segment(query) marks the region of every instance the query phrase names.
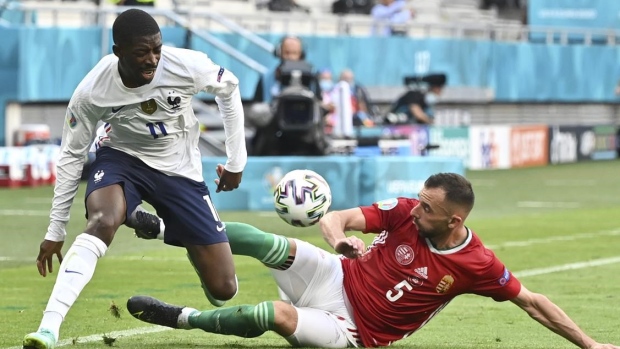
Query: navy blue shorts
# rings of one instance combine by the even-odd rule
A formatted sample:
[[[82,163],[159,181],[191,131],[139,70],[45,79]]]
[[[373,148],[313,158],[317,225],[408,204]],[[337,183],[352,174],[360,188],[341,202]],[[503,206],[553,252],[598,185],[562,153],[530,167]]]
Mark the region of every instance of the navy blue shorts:
[[[108,147],[102,147],[97,151],[95,160],[91,166],[86,192],[85,200],[95,190],[115,184],[121,185],[124,191],[127,212],[126,217],[130,216],[137,206],[144,200],[154,207],[158,216],[162,218],[166,226],[164,240],[166,244],[177,246],[192,245],[208,245],[228,241],[225,229],[212,203],[209,191],[204,182],[197,182],[184,177],[167,175],[148,166],[138,158]]]

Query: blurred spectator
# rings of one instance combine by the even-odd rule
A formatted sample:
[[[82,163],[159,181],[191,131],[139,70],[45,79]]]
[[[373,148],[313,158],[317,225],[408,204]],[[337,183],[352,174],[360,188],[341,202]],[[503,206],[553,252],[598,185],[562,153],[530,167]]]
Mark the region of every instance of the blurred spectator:
[[[332,112],[327,115],[327,132],[334,138],[353,138],[355,135],[353,125],[353,113],[351,99],[351,87],[347,81],[340,80],[334,87],[329,95],[331,100]]]
[[[285,61],[301,61],[305,59],[305,53],[301,39],[294,36],[285,36],[276,47],[274,53],[275,56],[280,59],[280,63],[274,72],[275,78],[275,82],[270,90],[272,98],[278,96],[281,90],[280,75],[280,68]]]
[[[324,97],[331,92],[331,91],[334,86],[334,84],[331,70],[324,68],[319,71],[319,74],[318,79],[322,94]]]
[[[364,126],[369,127],[374,126],[374,122],[372,119],[370,104],[367,91],[363,86],[355,81],[354,74],[350,69],[344,69],[340,75],[340,80],[345,81],[349,84],[351,91],[351,100],[354,126]]]
[[[337,14],[347,14],[351,13],[360,14],[370,14],[372,8],[375,2],[371,0],[337,0],[332,3],[332,13]]]
[[[353,72],[349,69],[345,69],[341,72],[339,81],[324,98],[323,103],[324,107],[328,112],[326,118],[327,132],[334,138],[354,138],[355,126],[374,126],[374,122],[369,116],[367,107],[368,103],[367,94],[364,88],[360,85],[355,83]],[[327,80],[327,74],[322,77]],[[329,77],[331,80],[331,73]]]
[[[117,0],[110,0],[118,6],[125,6],[132,7],[143,6],[147,6],[154,7],[155,5],[155,0],[121,0],[115,1]]]
[[[405,81],[407,85],[413,88],[400,97],[398,99],[390,112],[386,118],[386,123],[396,124],[403,123],[434,124],[434,106],[442,92],[447,80],[446,75],[442,74],[431,74],[420,79],[417,77],[406,77]],[[427,90],[421,89],[419,84],[428,84]]]
[[[306,13],[310,13],[311,12],[310,8],[300,5],[294,0],[269,0],[265,1],[257,1],[256,6],[259,9],[266,7],[271,11],[276,12],[285,12],[298,11],[302,11]]]
[[[331,92],[334,86],[334,83],[331,70],[325,68],[320,70],[318,77],[318,82],[321,92],[321,106],[325,114],[329,114],[333,112],[334,106],[331,100]]]
[[[387,36],[392,35],[406,35],[406,23],[413,17],[414,11],[407,8],[406,0],[381,0],[371,9],[371,15],[374,21],[371,33],[373,35]]]

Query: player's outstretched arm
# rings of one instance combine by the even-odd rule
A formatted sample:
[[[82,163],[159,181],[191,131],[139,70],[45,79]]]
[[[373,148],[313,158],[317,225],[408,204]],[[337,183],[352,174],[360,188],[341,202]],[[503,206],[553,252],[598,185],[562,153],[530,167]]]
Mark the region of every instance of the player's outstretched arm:
[[[517,297],[511,300],[515,304],[525,311],[534,319],[552,331],[562,336],[582,349],[620,349],[620,347],[610,344],[602,344],[598,343],[586,334],[576,324],[564,311],[542,294],[534,293],[522,286],[521,290]]]
[[[349,258],[356,258],[364,252],[365,248],[364,242],[355,236],[346,237],[345,231],[351,230],[362,231],[366,229],[366,219],[359,207],[340,211],[333,211],[328,213],[318,222],[324,239],[335,251]]]

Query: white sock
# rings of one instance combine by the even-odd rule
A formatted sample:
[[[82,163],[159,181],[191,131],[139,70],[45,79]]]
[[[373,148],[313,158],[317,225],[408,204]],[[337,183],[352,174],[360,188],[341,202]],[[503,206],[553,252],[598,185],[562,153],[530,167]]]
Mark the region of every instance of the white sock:
[[[57,341],[59,338],[59,331],[61,324],[70,308],[76,300],[80,293],[93,276],[98,259],[104,255],[107,249],[107,245],[97,237],[84,233],[76,237],[75,241],[67,252],[64,259],[59,268],[56,282],[51,294],[40,325],[39,330],[44,328],[53,332]]]
[[[179,329],[190,329],[194,328],[189,324],[189,317],[192,313],[197,312],[197,309],[186,307],[185,307],[179,315],[177,322],[177,325]]]

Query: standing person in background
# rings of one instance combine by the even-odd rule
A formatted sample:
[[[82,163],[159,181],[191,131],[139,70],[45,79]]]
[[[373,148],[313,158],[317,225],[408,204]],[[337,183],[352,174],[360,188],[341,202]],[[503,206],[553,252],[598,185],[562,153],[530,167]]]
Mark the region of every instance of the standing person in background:
[[[99,258],[104,256],[119,226],[126,221],[143,200],[151,204],[169,228],[163,242],[184,248],[199,277],[206,296],[213,305],[220,306],[235,295],[238,289],[233,260],[224,225],[220,220],[203,177],[201,157],[198,147],[199,125],[191,106],[193,96],[202,91],[214,94],[225,123],[227,162],[219,172],[216,192],[233,190],[239,186],[247,159],[244,130],[244,118],[237,78],[223,67],[214,64],[205,53],[163,46],[161,32],[157,23],[146,11],[131,9],[119,14],[113,25],[114,54],[103,57],[75,89],[67,110],[49,228],[41,245],[37,261],[38,272],[45,277],[52,269],[53,256],[57,256],[61,266],[38,330],[25,336],[23,342],[24,349],[51,349],[55,347],[65,316],[93,275]],[[99,148],[88,179],[85,200],[87,223],[84,232],[76,237],[64,260],[61,251],[66,235],[66,227],[72,202],[77,192],[83,164],[100,120],[110,125],[105,137],[99,139]]]
[[[385,36],[396,35],[406,35],[407,30],[406,27],[407,22],[413,17],[414,11],[407,8],[407,4],[405,0],[380,0],[379,3],[374,5],[371,11],[371,15],[374,21],[373,26],[371,31],[371,35]]]
[[[351,98],[353,117],[353,122],[354,126],[363,126],[370,127],[374,126],[374,122],[371,117],[370,107],[370,103],[366,89],[362,85],[355,81],[355,77],[353,71],[347,68],[342,71],[340,75],[340,80],[345,81],[349,84],[351,91]]]

